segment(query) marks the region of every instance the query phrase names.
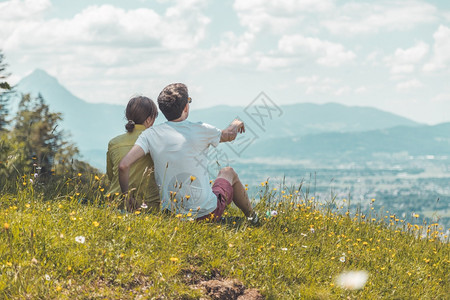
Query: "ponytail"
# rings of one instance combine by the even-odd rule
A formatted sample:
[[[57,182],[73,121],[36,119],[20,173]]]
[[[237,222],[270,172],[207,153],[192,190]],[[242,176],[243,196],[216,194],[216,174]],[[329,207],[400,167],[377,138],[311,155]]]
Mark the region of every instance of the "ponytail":
[[[132,132],[134,130],[135,126],[135,122],[132,120],[128,120],[128,122],[125,126],[125,127],[128,132]]]

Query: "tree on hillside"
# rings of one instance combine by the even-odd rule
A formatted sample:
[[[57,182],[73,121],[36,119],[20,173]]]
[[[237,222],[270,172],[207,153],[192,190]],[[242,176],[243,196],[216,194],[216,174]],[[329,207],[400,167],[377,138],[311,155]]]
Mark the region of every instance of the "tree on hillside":
[[[5,131],[5,128],[8,123],[7,119],[8,113],[8,103],[11,95],[13,91],[9,84],[6,80],[10,74],[6,72],[7,65],[4,61],[4,55],[0,49],[0,132]]]
[[[90,171],[95,170],[87,164],[78,160],[79,152],[76,146],[69,142],[64,132],[58,128],[59,123],[62,119],[61,113],[51,112],[43,97],[39,95],[35,98],[26,93],[21,99],[13,130],[11,134],[15,143],[22,145],[18,154],[21,158],[17,160],[16,168],[18,164],[23,174],[35,174],[41,178],[45,178],[56,173],[62,174],[63,172]]]
[[[32,97],[28,94],[22,96],[12,133],[15,142],[23,145],[21,153],[20,166],[24,173],[31,172],[41,174],[50,174],[54,158],[57,150],[62,145],[62,134],[57,129],[58,123],[61,119],[60,113],[51,113],[48,106],[41,95],[35,98]]]

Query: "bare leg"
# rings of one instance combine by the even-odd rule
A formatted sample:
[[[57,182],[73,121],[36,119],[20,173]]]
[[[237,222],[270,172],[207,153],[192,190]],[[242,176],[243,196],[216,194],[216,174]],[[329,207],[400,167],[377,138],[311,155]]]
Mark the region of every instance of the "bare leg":
[[[233,201],[238,208],[242,210],[246,217],[251,217],[253,214],[253,210],[245,188],[241,182],[237,174],[232,167],[225,167],[219,171],[218,178],[222,178],[230,182],[232,186],[233,190]]]

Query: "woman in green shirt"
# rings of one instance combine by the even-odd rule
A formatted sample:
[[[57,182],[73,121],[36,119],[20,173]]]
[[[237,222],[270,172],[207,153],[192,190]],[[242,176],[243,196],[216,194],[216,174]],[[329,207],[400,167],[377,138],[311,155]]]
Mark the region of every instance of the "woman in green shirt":
[[[141,158],[130,170],[129,176],[130,180],[129,184],[131,196],[136,200],[132,208],[125,203],[123,197],[121,197],[121,189],[119,183],[119,172],[118,167],[121,160],[129,151],[133,146],[140,133],[152,126],[158,114],[157,108],[154,102],[149,98],[142,96],[138,96],[130,99],[126,108],[126,117],[128,122],[125,126],[127,132],[110,140],[108,145],[107,160],[107,175],[110,181],[109,193],[111,198],[120,201],[119,208],[131,211],[137,209],[159,211],[160,202],[159,189],[155,181],[154,174],[154,164],[150,155],[148,154]]]

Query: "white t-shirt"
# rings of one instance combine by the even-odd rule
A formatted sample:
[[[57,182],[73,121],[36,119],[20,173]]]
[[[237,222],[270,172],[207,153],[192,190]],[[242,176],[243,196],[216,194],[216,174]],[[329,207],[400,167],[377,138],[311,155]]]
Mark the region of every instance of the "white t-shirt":
[[[208,162],[208,149],[211,144],[216,148],[220,141],[221,130],[205,123],[195,123],[185,120],[180,122],[173,122],[169,121],[146,129],[138,138],[135,144],[142,148],[146,154],[150,153],[154,162],[156,181],[160,188],[162,207],[177,213],[186,214],[190,212],[195,217],[203,217],[217,208],[217,198],[212,191],[207,170]]]

